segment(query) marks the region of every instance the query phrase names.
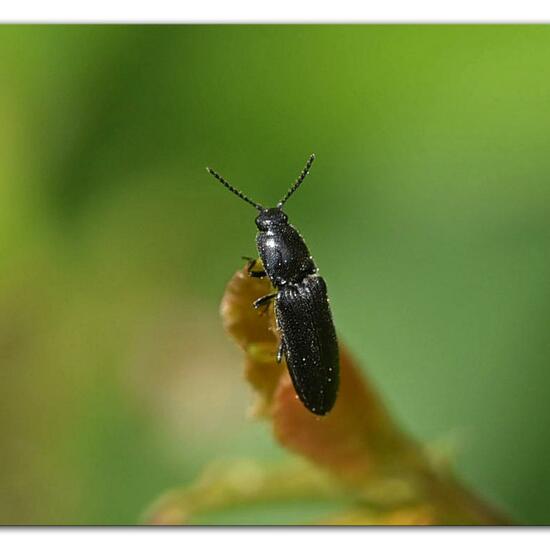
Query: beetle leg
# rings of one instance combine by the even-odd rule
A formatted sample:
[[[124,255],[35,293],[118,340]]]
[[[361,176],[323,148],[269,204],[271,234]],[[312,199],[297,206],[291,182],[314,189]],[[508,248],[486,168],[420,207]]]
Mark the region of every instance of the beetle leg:
[[[277,293],[272,293],[259,298],[253,302],[253,306],[256,310],[263,306],[264,309],[263,309],[261,313],[262,315],[266,313],[270,303],[277,295]]]
[[[268,274],[264,271],[255,271],[249,270],[248,272],[251,277],[260,278],[262,278],[266,276]]]
[[[286,350],[286,348],[283,337],[281,340],[277,351],[276,360],[278,364],[280,364],[284,354]]]
[[[243,256],[242,259],[244,259],[248,261],[247,270],[247,272],[251,277],[260,278],[264,277],[268,274],[263,270],[257,271],[253,271],[253,269],[256,263],[257,263],[257,259],[251,258],[252,257]]]

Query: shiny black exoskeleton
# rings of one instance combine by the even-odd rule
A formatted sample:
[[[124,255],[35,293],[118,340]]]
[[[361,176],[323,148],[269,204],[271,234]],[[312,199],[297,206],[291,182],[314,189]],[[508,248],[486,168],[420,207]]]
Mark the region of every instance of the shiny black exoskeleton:
[[[294,386],[299,397],[306,407],[315,414],[324,415],[332,409],[336,399],[339,381],[339,365],[338,344],[330,310],[325,281],[317,273],[317,268],[301,235],[288,221],[287,216],[282,209],[283,205],[301,184],[307,175],[315,157],[311,155],[303,171],[284,197],[274,208],[265,208],[250,199],[235,188],[212,169],[207,170],[227,188],[260,211],[255,221],[259,231],[256,238],[256,243],[263,266],[263,270],[254,270],[257,261],[251,260],[248,266],[249,274],[254,277],[263,277],[267,275],[277,292],[260,298],[253,304],[257,308],[267,304],[275,298],[275,313],[281,340],[277,356],[278,363],[284,354]]]
[[[317,270],[313,260],[302,237],[293,226],[289,224],[287,216],[280,207],[264,209],[256,219],[256,224],[259,230],[256,240],[257,248],[263,263],[264,268],[272,283],[276,288],[280,288],[288,284],[299,283],[308,275],[314,274]]]

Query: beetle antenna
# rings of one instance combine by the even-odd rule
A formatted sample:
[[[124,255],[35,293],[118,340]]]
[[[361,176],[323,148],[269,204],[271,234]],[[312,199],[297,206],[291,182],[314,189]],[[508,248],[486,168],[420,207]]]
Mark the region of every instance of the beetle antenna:
[[[257,203],[253,201],[243,193],[234,187],[220,175],[215,171],[207,166],[206,170],[213,176],[223,185],[233,193],[239,197],[246,202],[250,204],[259,210],[263,210],[263,207]]]
[[[311,166],[315,158],[315,154],[311,154],[304,168],[297,179],[287,192],[286,194],[277,205],[278,208],[281,208],[284,204],[290,197],[299,187],[302,183],[308,174]]]

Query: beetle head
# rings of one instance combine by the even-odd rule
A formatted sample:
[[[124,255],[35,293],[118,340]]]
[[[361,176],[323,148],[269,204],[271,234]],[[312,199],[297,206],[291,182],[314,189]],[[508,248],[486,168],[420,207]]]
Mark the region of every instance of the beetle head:
[[[266,231],[275,226],[279,226],[287,224],[288,220],[287,216],[279,206],[274,208],[263,209],[257,217],[256,216],[255,222],[257,226],[260,231]]]

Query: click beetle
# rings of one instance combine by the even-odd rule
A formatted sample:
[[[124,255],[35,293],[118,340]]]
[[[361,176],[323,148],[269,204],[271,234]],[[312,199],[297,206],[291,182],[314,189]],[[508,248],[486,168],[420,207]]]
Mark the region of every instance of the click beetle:
[[[318,274],[318,270],[300,233],[289,223],[283,207],[292,194],[298,189],[308,174],[315,157],[311,155],[298,178],[275,207],[266,208],[253,201],[237,189],[211,168],[207,168],[208,172],[233,193],[257,209],[259,213],[255,220],[258,231],[256,245],[263,264],[263,270],[254,270],[255,260],[249,260],[248,273],[254,277],[268,276],[276,292],[262,297],[254,302],[254,307],[268,306],[274,298],[277,327],[280,334],[280,342],[277,354],[277,363],[284,355],[297,396],[311,412],[317,415],[324,415],[332,409],[336,399],[339,382],[339,362],[338,343],[329,305],[325,280]]]

